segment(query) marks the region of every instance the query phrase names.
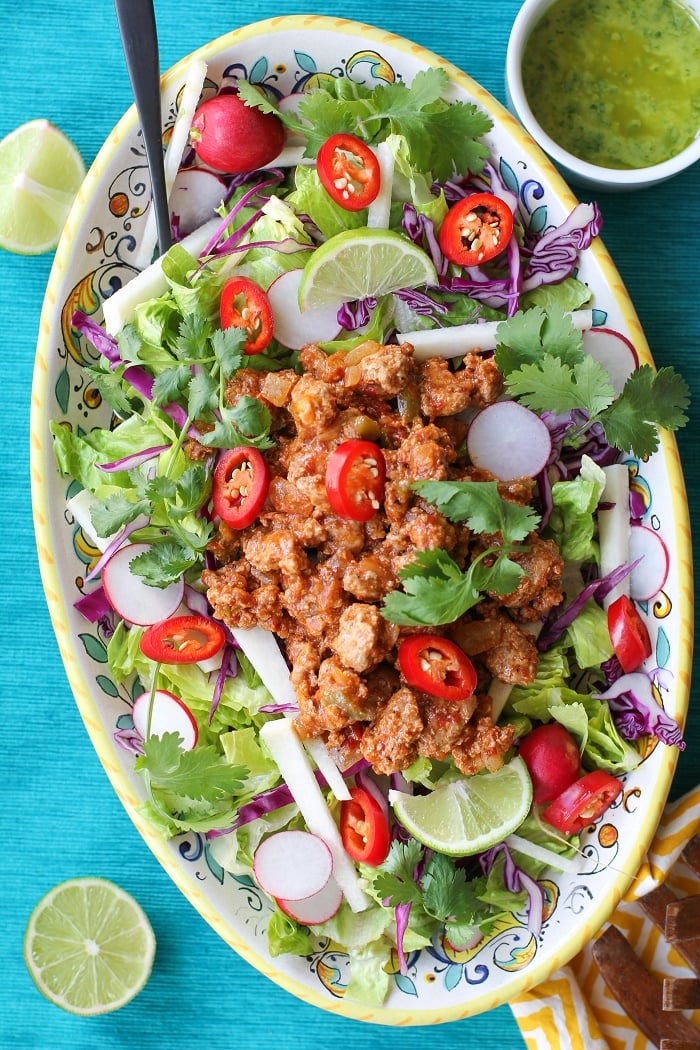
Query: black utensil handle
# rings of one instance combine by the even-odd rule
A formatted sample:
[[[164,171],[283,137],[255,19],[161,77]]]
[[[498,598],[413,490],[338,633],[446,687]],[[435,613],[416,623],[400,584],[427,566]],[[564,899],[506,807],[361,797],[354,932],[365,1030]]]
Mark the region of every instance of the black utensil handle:
[[[172,242],[163,153],[159,58],[155,14],[152,0],[115,0],[115,6],[124,53],[135,102],[140,121],[151,179],[153,200],[160,253],[167,251]]]

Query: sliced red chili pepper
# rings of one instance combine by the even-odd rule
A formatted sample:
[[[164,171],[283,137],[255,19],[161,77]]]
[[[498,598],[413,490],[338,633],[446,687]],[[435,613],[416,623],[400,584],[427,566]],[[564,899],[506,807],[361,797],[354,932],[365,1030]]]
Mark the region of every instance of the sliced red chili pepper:
[[[386,858],[389,852],[391,836],[388,817],[376,799],[368,791],[354,786],[350,791],[351,799],[342,801],[340,812],[340,832],[344,848],[353,860],[373,866],[381,864]]]
[[[221,292],[219,309],[222,328],[236,327],[245,329],[247,334],[244,350],[247,355],[258,354],[267,347],[273,337],[273,313],[268,297],[262,288],[253,281],[240,275],[227,281]]]
[[[236,529],[244,529],[256,519],[265,502],[270,482],[269,468],[262,454],[254,448],[247,445],[224,451],[220,456],[213,474],[212,495],[214,511],[226,524]]]
[[[371,149],[360,139],[350,133],[342,133],[331,136],[321,147],[317,156],[316,166],[321,183],[334,201],[346,210],[357,211],[366,207],[378,196],[381,180],[379,162]]]
[[[577,834],[603,814],[623,790],[621,782],[604,770],[596,770],[581,777],[562,792],[543,812],[542,817],[556,829],[566,835]]]
[[[441,251],[451,262],[464,266],[480,265],[496,257],[505,249],[512,235],[514,224],[513,214],[505,201],[490,192],[471,195],[459,201],[450,208],[440,228],[439,241]]]
[[[374,442],[358,439],[352,439],[339,444],[328,458],[325,477],[325,486],[331,508],[339,517],[360,522],[369,521],[377,512],[383,499],[386,474],[386,463],[381,449]]]
[[[423,633],[406,637],[400,644],[398,650],[399,667],[407,684],[437,698],[455,701],[462,701],[472,696],[477,684],[477,674],[469,658],[457,644],[439,635]]]
[[[629,673],[634,672],[651,653],[652,649],[651,641],[646,627],[639,613],[630,598],[622,594],[608,607],[607,618],[609,635],[618,660],[624,672]]]
[[[140,642],[140,648],[144,655],[153,660],[163,663],[193,663],[206,660],[215,655],[225,644],[225,632],[219,624],[205,616],[197,615],[185,615],[168,619],[152,625],[143,633]]]

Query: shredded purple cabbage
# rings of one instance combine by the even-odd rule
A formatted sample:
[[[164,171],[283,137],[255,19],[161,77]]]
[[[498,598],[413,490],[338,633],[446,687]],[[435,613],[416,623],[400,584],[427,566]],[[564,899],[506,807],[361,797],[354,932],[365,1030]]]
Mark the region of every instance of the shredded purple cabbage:
[[[522,254],[527,256],[524,268],[523,291],[531,290],[542,285],[559,283],[573,273],[576,267],[579,252],[589,246],[594,237],[598,235],[602,227],[602,216],[596,203],[579,203],[561,225],[548,230],[536,240],[533,247]]]
[[[83,311],[75,310],[71,318],[71,326],[88,340],[95,349],[109,361],[112,366],[120,365],[121,361],[118,344],[116,340],[106,332],[104,328]]]
[[[111,473],[130,470],[156,457],[162,452],[171,447],[164,444],[151,447],[108,463],[97,464],[97,467],[104,472]]]
[[[537,647],[540,652],[546,651],[560,639],[564,633],[577,617],[588,600],[592,599],[600,602],[623,580],[631,573],[641,560],[640,558],[631,563],[619,566],[604,576],[593,580],[584,587],[562,612],[558,612],[561,606],[553,609],[553,615],[545,624],[544,628],[537,641]]]
[[[607,702],[611,710],[616,725],[622,737],[629,740],[635,740],[644,735],[652,734],[666,744],[685,751],[686,745],[679,725],[654,698],[651,681],[647,675],[640,671],[620,676],[605,692],[594,694],[595,698]]]
[[[231,646],[227,644],[224,648],[221,662],[212,696],[208,717],[208,724],[211,725],[212,720],[220,702],[224,685],[229,675],[229,668],[233,650]]]
[[[111,619],[113,611],[102,586],[99,587],[84,595],[74,603],[74,608],[91,623],[96,623],[107,618]]]
[[[447,272],[449,262],[445,257],[440,249],[438,239],[432,219],[417,211],[413,205],[405,203],[403,211],[402,226],[410,240],[423,249],[430,257],[439,277],[444,277]]]
[[[399,970],[402,975],[406,975],[408,971],[406,956],[403,945],[404,936],[408,927],[412,903],[406,903],[395,905],[396,940],[397,944],[397,953],[399,965]]]
[[[528,897],[528,929],[534,936],[538,936],[542,928],[544,904],[544,893],[537,881],[517,866],[513,860],[508,846],[503,842],[479,856],[479,861],[484,875],[488,876],[499,854],[503,853],[505,858],[504,871],[504,881],[507,889],[513,893],[527,892]]]
[[[337,319],[338,323],[344,330],[353,331],[363,326],[368,324],[371,318],[371,314],[377,304],[376,298],[372,297],[368,297],[351,303],[352,302],[344,302],[339,308],[337,312]]]

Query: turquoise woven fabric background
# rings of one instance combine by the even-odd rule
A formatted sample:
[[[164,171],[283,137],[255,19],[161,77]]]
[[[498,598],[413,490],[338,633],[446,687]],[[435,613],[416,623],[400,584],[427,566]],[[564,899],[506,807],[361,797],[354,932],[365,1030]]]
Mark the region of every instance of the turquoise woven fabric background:
[[[0,777],[3,823],[0,847],[0,897],[2,941],[0,991],[0,1047],[21,1050],[170,1050],[174,1048],[300,1048],[354,1044],[388,1050],[437,1050],[494,1045],[506,1050],[524,1045],[507,1006],[485,1015],[433,1028],[392,1029],[336,1018],[301,1002],[268,981],[226,947],[171,883],[138,835],[113,792],[88,739],[70,691],[55,642],[40,581],[33,535],[28,464],[30,391],[39,315],[52,257],[25,258],[0,252],[0,389],[3,401],[0,467]],[[72,137],[88,165],[131,100],[112,4],[109,0],[0,0],[0,138],[25,120],[46,116]],[[662,187],[633,194],[597,196],[605,222],[602,236],[628,288],[658,365],[673,364],[683,372],[693,390],[692,419],[678,438],[695,526],[700,518],[700,311],[698,300],[700,241],[700,166]],[[58,881],[80,875],[100,875],[118,883],[138,898],[153,923],[159,945],[153,976],[143,993],[126,1009],[93,1021],[75,1018],[46,1003],[35,990],[22,961],[22,939],[28,916],[36,901]],[[407,36],[457,64],[503,102],[503,75],[508,34],[519,5],[517,0],[493,0],[488,4],[417,0],[358,0],[353,4],[259,0],[252,10],[225,0],[161,0],[156,4],[163,69],[210,39],[248,22],[276,15],[306,12],[351,17]],[[700,746],[700,716],[693,700],[687,727],[688,749],[681,757],[671,795],[678,796],[697,781]]]

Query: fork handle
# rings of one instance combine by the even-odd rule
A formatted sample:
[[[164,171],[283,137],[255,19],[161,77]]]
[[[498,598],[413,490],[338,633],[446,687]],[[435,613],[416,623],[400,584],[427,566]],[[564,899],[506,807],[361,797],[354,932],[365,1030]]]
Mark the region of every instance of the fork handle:
[[[163,153],[160,77],[157,34],[154,8],[152,0],[114,0],[121,39],[132,90],[141,126],[151,180],[152,195],[160,253],[166,252],[172,242]]]

